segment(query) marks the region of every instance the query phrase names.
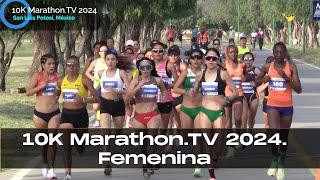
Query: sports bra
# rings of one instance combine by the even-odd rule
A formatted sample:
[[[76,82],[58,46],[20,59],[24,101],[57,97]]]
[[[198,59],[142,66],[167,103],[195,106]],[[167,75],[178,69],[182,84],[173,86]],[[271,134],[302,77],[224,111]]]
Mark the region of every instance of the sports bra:
[[[50,96],[54,95],[55,92],[57,88],[58,80],[59,82],[59,77],[58,73],[54,73],[53,77],[50,81],[49,79],[47,86],[40,90],[35,94],[38,96]],[[42,82],[46,80],[45,74],[42,70],[40,73],[39,71],[37,83],[38,85],[42,83]]]
[[[115,75],[112,77],[107,77],[106,73],[107,71],[106,69],[102,74],[100,81],[101,92],[109,92],[108,90],[110,87],[116,89],[120,90],[124,88],[123,82],[120,76],[120,71],[121,70],[117,69]]]
[[[64,78],[61,85],[61,90],[63,97],[63,102],[74,102],[76,94],[80,94],[78,95],[82,98],[86,98],[88,95],[88,91],[84,86],[83,82],[82,81],[82,75],[78,75],[76,81],[72,82],[68,81],[68,76],[64,77]]]
[[[158,94],[158,88],[157,83],[155,77],[151,77],[151,82],[148,84],[142,86],[140,90],[135,95],[135,102],[138,103],[156,102]],[[139,77],[138,75],[138,83],[142,80],[140,75]]]
[[[222,80],[221,75],[221,71],[219,67],[217,70],[217,76],[215,81],[207,82],[205,79],[206,68],[203,72],[200,83],[201,83],[201,89],[202,95],[212,95],[210,96],[223,95],[224,97],[225,93],[226,83]]]

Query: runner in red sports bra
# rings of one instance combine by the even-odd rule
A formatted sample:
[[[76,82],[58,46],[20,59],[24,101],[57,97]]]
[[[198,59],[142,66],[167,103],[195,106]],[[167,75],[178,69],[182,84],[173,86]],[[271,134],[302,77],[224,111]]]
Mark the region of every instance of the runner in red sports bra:
[[[256,82],[257,86],[263,83],[269,82],[269,94],[267,104],[267,116],[270,123],[270,129],[280,129],[280,140],[283,142],[288,142],[288,135],[290,126],[291,126],[293,114],[292,91],[293,90],[299,94],[302,92],[302,89],[296,65],[289,59],[287,59],[288,55],[287,49],[284,43],[280,42],[275,44],[273,48],[273,52],[275,59],[271,64],[267,64],[262,68],[262,72],[258,76]],[[271,147],[271,151],[273,156],[270,168],[268,169],[267,174],[270,176],[277,176],[277,179],[284,179],[285,175],[284,168],[284,163],[287,149],[287,145],[282,145],[278,146],[274,144]]]
[[[137,60],[137,65],[139,72],[139,76],[132,80],[128,89],[127,93],[126,100],[129,101],[134,97],[135,101],[135,111],[134,120],[133,124],[134,128],[160,128],[161,118],[160,114],[158,110],[158,106],[156,101],[158,96],[158,87],[161,91],[162,98],[166,99],[167,92],[164,83],[161,78],[157,77],[155,67],[155,63],[151,60],[145,57],[138,61]],[[130,104],[127,101],[126,105]],[[128,106],[125,108],[130,109]]]
[[[59,126],[60,116],[59,104],[57,103],[58,98],[56,94],[57,85],[60,80],[59,74],[56,71],[56,62],[54,58],[51,54],[47,54],[42,56],[40,60],[42,71],[33,75],[30,82],[28,89],[27,87],[26,95],[29,96],[36,94],[36,102],[34,110],[33,119],[36,128],[42,131],[48,131],[45,129],[54,129]],[[43,165],[42,174],[44,178],[56,178],[53,168],[55,160],[56,152],[56,146],[42,146],[42,161]]]

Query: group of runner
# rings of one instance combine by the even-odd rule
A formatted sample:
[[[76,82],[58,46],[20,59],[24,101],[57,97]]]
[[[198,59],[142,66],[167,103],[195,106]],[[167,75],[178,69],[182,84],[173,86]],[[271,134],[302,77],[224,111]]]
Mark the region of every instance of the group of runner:
[[[218,48],[207,48],[206,52],[198,48],[190,48],[186,62],[180,58],[180,48],[175,45],[169,47],[166,54],[167,45],[154,39],[144,53],[136,53],[133,47],[127,46],[125,50],[125,56],[120,55],[114,48],[104,43],[96,43],[93,48],[95,53],[90,65],[81,74],[80,69],[79,57],[71,56],[65,60],[65,67],[66,77],[61,77],[56,71],[57,60],[50,54],[41,56],[41,63],[42,71],[33,75],[26,94],[30,96],[36,94],[36,103],[34,111],[33,120],[37,129],[66,129],[67,133],[63,137],[64,144],[69,144],[69,134],[73,128],[80,134],[86,132],[89,124],[89,118],[87,110],[87,103],[95,103],[92,113],[100,115],[102,128],[122,128],[127,124],[133,128],[167,129],[174,127],[181,129],[232,129],[232,116],[238,133],[239,129],[253,129],[259,101],[260,93],[265,93],[264,107],[266,128],[290,128],[293,113],[292,100],[292,90],[301,93],[301,86],[296,66],[290,59],[286,46],[282,43],[275,44],[273,51],[274,57],[269,57],[265,65],[261,69],[252,65],[256,57],[250,52],[245,53],[238,60],[238,47],[230,44],[226,49],[223,59]],[[280,147],[272,146],[273,160],[267,174],[281,179],[285,178],[283,165],[287,147],[282,145]],[[42,146],[43,176],[52,179],[58,178],[53,171],[56,151],[56,146]],[[65,145],[63,155],[65,170],[65,179],[71,179],[71,146]],[[228,147],[227,157],[232,157],[239,147]],[[133,66],[128,70],[119,67],[129,59]],[[209,168],[210,180],[215,180],[214,165]],[[112,170],[111,165],[107,164],[104,173],[109,176]],[[195,177],[201,176],[201,169],[197,168],[193,171]],[[59,108],[59,98],[61,94],[63,101],[61,114]],[[85,146],[76,146],[78,153],[82,154]],[[221,152],[217,151],[215,162],[217,163]],[[213,44],[220,44],[220,39],[214,39]],[[280,137],[286,139],[289,134],[285,134]],[[144,167],[143,171],[147,172],[150,167]]]

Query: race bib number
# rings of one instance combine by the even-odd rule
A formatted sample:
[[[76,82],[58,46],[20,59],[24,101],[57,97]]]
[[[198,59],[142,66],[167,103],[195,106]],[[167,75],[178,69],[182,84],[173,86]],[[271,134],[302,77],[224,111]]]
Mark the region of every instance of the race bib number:
[[[242,85],[244,93],[249,94],[250,94],[254,93],[254,89],[251,84],[250,82],[246,82],[242,83]]]
[[[201,91],[203,95],[209,95],[213,96],[218,95],[218,83],[216,82],[202,82],[201,87]]]
[[[76,89],[64,89],[62,93],[63,93],[63,102],[74,102],[75,100],[76,95],[78,92],[78,90]]]
[[[173,78],[169,77],[167,78],[163,78],[163,80],[166,84],[171,85],[173,84]]]
[[[102,92],[109,92],[109,90],[107,89],[112,88],[116,89],[118,86],[118,82],[116,81],[102,81]]]
[[[191,88],[194,88],[195,82],[195,77],[191,77],[190,80]]]
[[[284,79],[282,78],[271,78],[270,87],[271,90],[280,91],[285,91],[286,89],[286,83]]]
[[[239,89],[241,84],[241,77],[232,77],[232,80],[237,89]]]
[[[54,95],[55,91],[56,91],[57,83],[48,83],[47,85],[43,90],[43,91],[42,95],[46,96],[50,96]]]
[[[141,87],[141,97],[148,98],[153,98],[157,96],[158,92],[158,87],[156,85],[152,84],[148,85],[145,85]]]

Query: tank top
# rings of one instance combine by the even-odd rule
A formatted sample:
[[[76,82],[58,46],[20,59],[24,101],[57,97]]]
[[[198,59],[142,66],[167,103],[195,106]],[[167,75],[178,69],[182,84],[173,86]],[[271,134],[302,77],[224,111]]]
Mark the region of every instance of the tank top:
[[[281,77],[275,69],[275,65],[274,62],[272,62],[269,69],[268,75],[270,76],[269,89],[269,93],[267,105],[271,106],[284,107],[291,107],[292,105],[292,90],[288,83]],[[291,72],[289,62],[286,61],[286,63],[284,69],[285,74],[289,77],[291,77]]]
[[[161,65],[156,68],[157,74],[160,78],[161,77],[164,82],[164,83],[169,84],[171,84],[172,86],[173,80],[172,76],[168,74],[167,69],[168,60],[166,60],[160,64]],[[171,88],[169,88],[168,90],[167,88],[168,95],[167,93],[167,98],[166,102],[170,102],[173,101],[172,92],[171,93]],[[161,102],[161,93],[159,89],[158,93],[158,97],[157,102]]]
[[[245,78],[245,80],[243,83],[242,81],[243,93],[248,94],[252,94],[256,92],[256,88],[254,88],[251,84],[252,81],[253,83],[256,79],[257,75],[256,71],[256,67],[252,67],[251,69],[246,69],[244,74]]]
[[[54,73],[53,77],[50,81],[49,79],[47,86],[42,89],[38,91],[36,95],[39,96],[50,96],[54,95],[55,92],[57,88],[57,84],[59,80],[59,76],[58,73]],[[46,80],[45,74],[42,70],[40,73],[39,71],[37,83],[38,85],[42,83],[42,82]]]
[[[183,88],[187,90],[193,88],[194,88],[195,80],[196,75],[191,71],[192,70],[188,68],[187,71],[188,72],[186,77],[183,83]]]
[[[98,58],[96,62],[96,64],[94,70],[94,75],[95,81],[93,83],[94,88],[97,88],[100,82],[100,78],[99,77],[98,72],[103,70],[107,70],[108,67],[107,66],[104,60],[100,58]]]
[[[226,83],[222,80],[221,75],[221,71],[219,67],[217,70],[217,76],[215,81],[207,82],[205,79],[206,68],[203,72],[200,83],[201,83],[201,89],[202,95],[212,95],[210,96],[223,95],[224,97],[225,93]]]
[[[135,95],[135,102],[138,103],[156,102],[158,94],[158,88],[156,80],[153,76],[150,83],[142,86],[140,90]],[[141,80],[141,78],[139,75],[138,78],[138,84]]]
[[[200,32],[199,34],[199,38],[198,36],[200,43],[208,43],[209,42],[209,38],[207,34],[208,33],[201,34]]]
[[[82,98],[86,98],[88,95],[88,91],[84,86],[82,80],[82,75],[78,75],[76,81],[72,82],[68,81],[68,76],[64,77],[64,78],[61,85],[61,90],[63,97],[63,102],[74,102],[76,94],[80,94],[78,95]]]
[[[241,96],[243,95],[242,81],[243,73],[243,68],[242,64],[237,64],[237,67],[235,68],[232,67],[233,62],[229,62],[229,60],[228,60],[224,62],[226,62],[226,68],[229,75],[231,77],[234,84],[238,90],[238,95]],[[232,89],[228,86],[227,85],[225,92],[226,96],[231,96],[232,94]]]
[[[107,77],[106,72],[108,71],[106,70],[104,71],[101,77],[100,82],[101,92],[109,92],[108,90],[110,87],[115,89],[122,90],[124,86],[123,87],[123,82],[120,76],[120,71],[121,70],[117,69],[115,75],[112,77]]]

